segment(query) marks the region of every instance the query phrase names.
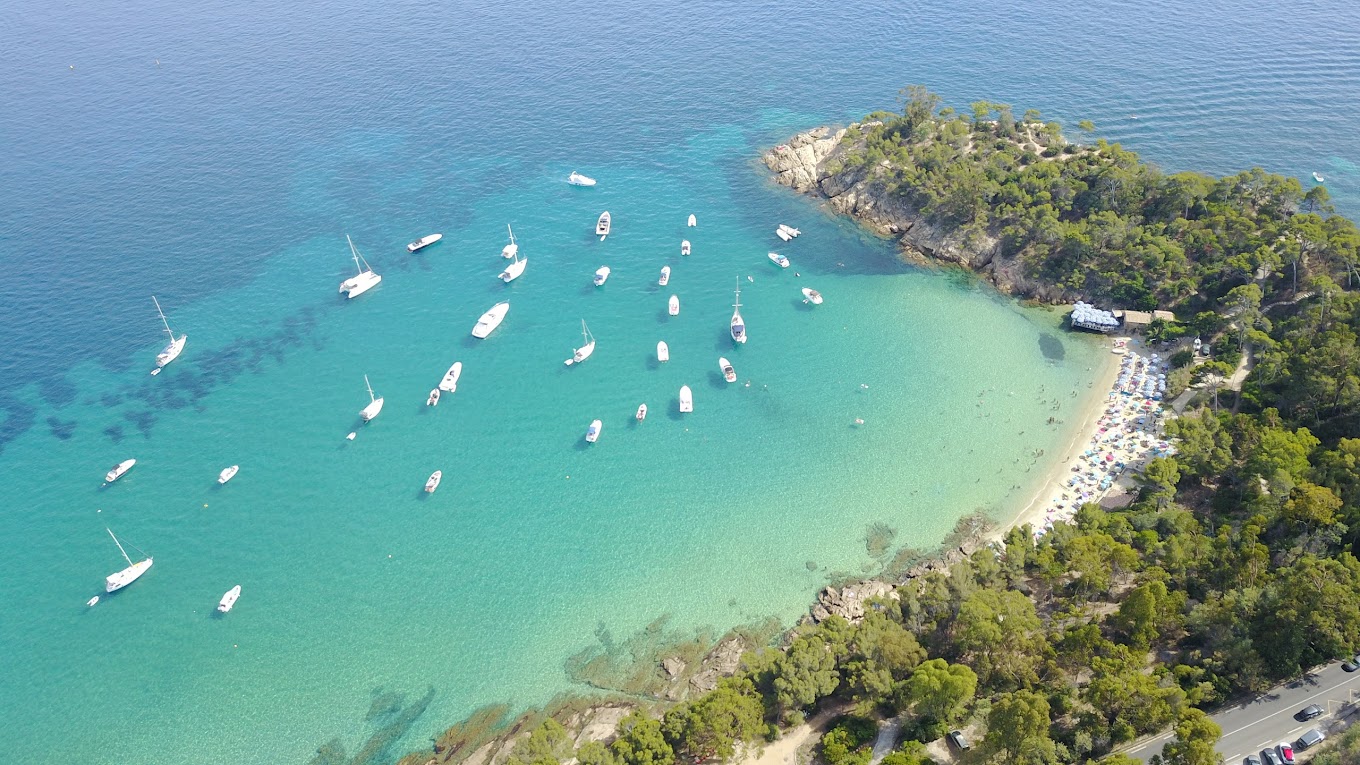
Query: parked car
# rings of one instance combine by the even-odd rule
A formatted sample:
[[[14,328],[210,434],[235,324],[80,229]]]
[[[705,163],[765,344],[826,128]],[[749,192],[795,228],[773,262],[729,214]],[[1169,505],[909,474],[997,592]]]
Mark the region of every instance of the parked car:
[[[1244,758],[1243,765],[1261,765],[1261,761],[1257,756],[1253,755],[1249,755]]]
[[[1357,663],[1354,658],[1345,660],[1341,665],[1341,668],[1346,672],[1353,672],[1360,668],[1360,664]]]
[[[948,741],[960,751],[965,751],[970,750],[971,746],[964,734],[961,730],[952,730],[947,735]]]
[[[1260,754],[1263,765],[1284,765],[1278,753],[1272,748],[1261,750]]]
[[[1323,714],[1325,710],[1320,706],[1315,704],[1311,704],[1302,709],[1295,715],[1296,719],[1303,721],[1315,719]]]
[[[1314,728],[1307,731],[1300,737],[1296,743],[1297,748],[1301,750],[1309,748],[1325,740],[1326,736],[1318,728]]]
[[[1289,742],[1281,742],[1276,746],[1276,750],[1286,765],[1293,765],[1295,758],[1292,746]]]

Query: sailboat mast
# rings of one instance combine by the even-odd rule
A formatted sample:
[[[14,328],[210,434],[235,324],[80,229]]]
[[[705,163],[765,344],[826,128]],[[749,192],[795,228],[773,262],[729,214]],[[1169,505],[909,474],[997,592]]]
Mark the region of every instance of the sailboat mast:
[[[351,250],[356,267],[359,273],[363,273],[364,268],[360,266],[360,257],[355,247],[352,242],[352,240],[348,234],[346,234],[347,241]]]
[[[364,377],[367,389],[370,396],[370,400],[372,403],[375,399],[374,393],[369,382],[369,380],[366,375]]]
[[[156,306],[159,315],[162,319],[165,330],[173,342],[175,338],[172,331],[156,297],[153,294],[153,302]]]
[[[514,244],[515,242],[512,229],[510,224],[507,224],[507,229],[511,243]]]
[[[130,566],[134,564],[127,555],[121,544],[111,530],[107,526],[106,531],[108,532],[123,556]]]

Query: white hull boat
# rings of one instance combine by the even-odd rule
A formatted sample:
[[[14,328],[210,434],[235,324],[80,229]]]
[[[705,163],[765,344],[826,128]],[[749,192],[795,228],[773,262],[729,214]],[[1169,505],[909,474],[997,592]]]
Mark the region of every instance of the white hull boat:
[[[236,585],[224,594],[219,603],[216,610],[219,612],[224,613],[231,611],[239,598],[241,591],[241,585]]]
[[[105,483],[110,483],[125,475],[136,463],[136,459],[129,459],[121,462],[114,466],[111,470],[106,473],[105,479]]]
[[[782,268],[789,268],[790,263],[787,257],[775,252],[770,252],[767,256],[772,262]]]
[[[462,372],[462,362],[454,362],[440,382],[437,389],[438,390],[450,393],[455,392]]]
[[[153,300],[166,332],[170,339],[169,344],[156,356],[155,368],[150,372],[153,376],[159,374],[161,369],[179,357],[187,341],[187,334],[176,337],[170,327],[157,299],[153,295]]]
[[[668,305],[668,311],[669,315],[674,316],[678,315],[680,311],[680,303],[677,295],[673,295],[669,298]]]
[[[665,286],[668,284],[671,274],[671,268],[668,266],[664,266],[661,270],[660,277],[658,281],[658,286]]]
[[[221,471],[217,480],[218,484],[224,484],[234,478],[239,471],[239,465],[233,465]]]
[[[431,390],[430,394],[427,399],[427,406],[437,406],[440,400],[441,392],[438,388]]]
[[[744,320],[739,311],[740,307],[740,296],[739,279],[735,290],[734,309],[730,324],[730,332],[732,337],[735,342],[744,344],[747,340],[746,325],[745,327]]]
[[[692,250],[690,242],[687,240],[682,240],[681,251],[681,256],[689,256]]]
[[[668,346],[664,341],[659,341],[657,345],[657,357],[659,362],[668,362],[670,357]]]
[[[508,312],[510,306],[509,302],[502,302],[496,304],[481,316],[471,332],[472,336],[480,339],[485,338],[500,325]]]
[[[99,596],[94,596],[87,602],[87,606],[92,607],[98,603],[100,599]]]
[[[690,227],[697,227],[697,220],[695,214],[690,214],[688,218],[687,225]]]
[[[589,426],[585,436],[585,440],[590,443],[594,443],[597,441],[602,430],[602,421],[596,418]]]
[[[408,252],[414,253],[439,241],[442,239],[442,233],[436,233],[422,237],[417,240],[412,242],[407,245]]]
[[[438,487],[442,479],[442,471],[436,470],[431,475],[427,481],[424,488],[424,493],[433,493]]]
[[[611,217],[609,211],[604,211],[597,221],[596,231],[596,235],[600,236],[600,241],[604,241],[607,236],[610,232],[611,226]]]
[[[595,286],[599,287],[604,285],[609,277],[612,270],[607,266],[603,266],[596,271],[593,280]]]
[[[153,564],[153,559],[149,556],[143,560],[135,563],[127,556],[126,552],[111,530],[106,528],[129,566],[106,577],[106,593],[111,593],[129,585],[146,572]]]
[[[594,179],[573,171],[569,176],[567,182],[572,185],[579,186],[588,187],[596,185],[597,181]]]
[[[1321,174],[1317,172],[1313,172],[1312,175],[1313,179],[1318,183],[1325,183],[1325,178]]]
[[[693,401],[692,392],[688,385],[680,387],[679,396],[679,411],[683,413],[689,413],[693,411]]]
[[[782,241],[787,242],[792,240],[792,236],[781,229],[776,231],[776,234]]]
[[[509,236],[509,243],[503,247],[501,254],[502,258],[511,259],[517,255],[518,250],[518,246],[515,239],[510,225],[507,223],[507,229]]]
[[[636,420],[640,422],[645,420],[648,410],[647,405],[644,403],[639,406],[639,407],[636,413]]]
[[[565,365],[570,366],[580,363],[589,358],[595,349],[596,345],[595,339],[589,331],[584,319],[582,323],[583,338],[584,342],[582,346],[574,350],[573,357],[565,361]]]
[[[352,256],[358,272],[356,276],[342,281],[339,286],[339,292],[345,293],[348,299],[352,299],[369,290],[381,282],[382,277],[374,272],[358,252],[347,234],[347,240],[352,252]]]
[[[723,357],[719,357],[719,363],[720,369],[726,382],[731,383],[736,381],[736,374],[732,365],[729,360]]]
[[[819,292],[810,288],[802,288],[801,292],[805,298],[805,302],[809,302],[815,305],[821,305],[823,302],[823,297]]]
[[[384,399],[381,397],[375,397],[367,376],[365,374],[365,381],[367,390],[370,397],[370,404],[366,406],[361,410],[360,415],[361,419],[365,422],[371,421],[378,416],[383,407]]]
[[[801,234],[800,230],[784,224],[779,224],[777,230],[786,234],[791,238],[799,236]]]
[[[499,274],[499,277],[503,282],[508,283],[519,277],[524,271],[527,264],[527,259],[520,259],[514,255],[514,261],[506,267],[504,271]]]

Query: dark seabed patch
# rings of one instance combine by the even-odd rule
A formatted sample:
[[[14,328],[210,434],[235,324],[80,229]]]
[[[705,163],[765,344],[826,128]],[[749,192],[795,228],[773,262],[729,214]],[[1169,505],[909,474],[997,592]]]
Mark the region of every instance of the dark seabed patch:
[[[69,439],[73,436],[77,423],[75,420],[62,420],[54,416],[46,418],[46,422],[52,435],[60,440],[64,441]]]
[[[0,411],[4,412],[4,416],[0,423],[0,454],[2,454],[6,445],[24,433],[33,425],[35,418],[35,409],[12,396],[0,396]]]
[[[1038,338],[1038,342],[1041,353],[1047,359],[1051,361],[1061,361],[1065,359],[1065,349],[1060,339],[1051,333],[1041,333]]]

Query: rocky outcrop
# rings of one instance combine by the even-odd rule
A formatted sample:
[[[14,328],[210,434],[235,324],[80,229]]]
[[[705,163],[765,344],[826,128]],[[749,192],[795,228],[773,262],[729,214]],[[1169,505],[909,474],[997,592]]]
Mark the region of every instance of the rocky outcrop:
[[[958,265],[976,272],[1003,292],[1055,303],[1072,299],[1059,288],[1027,278],[1021,263],[1002,255],[999,236],[993,231],[969,232],[931,220],[884,181],[891,166],[886,160],[874,167],[856,166],[846,168],[846,160],[864,145],[854,137],[880,123],[867,121],[836,130],[823,126],[800,134],[766,152],[762,158],[779,183],[797,191],[824,198],[830,210],[853,218],[876,233],[897,240],[906,259],[921,263],[940,262]]]
[[[701,668],[690,680],[690,684],[694,690],[702,693],[715,689],[719,679],[734,674],[740,664],[741,657],[748,647],[741,638],[733,636],[722,641],[710,651],[701,664]]]
[[[866,612],[865,608],[867,601],[873,598],[899,599],[895,587],[889,583],[877,580],[864,580],[840,588],[829,586],[822,590],[811,610],[812,619],[816,622],[821,622],[833,615],[841,617],[852,623],[862,620]]]

